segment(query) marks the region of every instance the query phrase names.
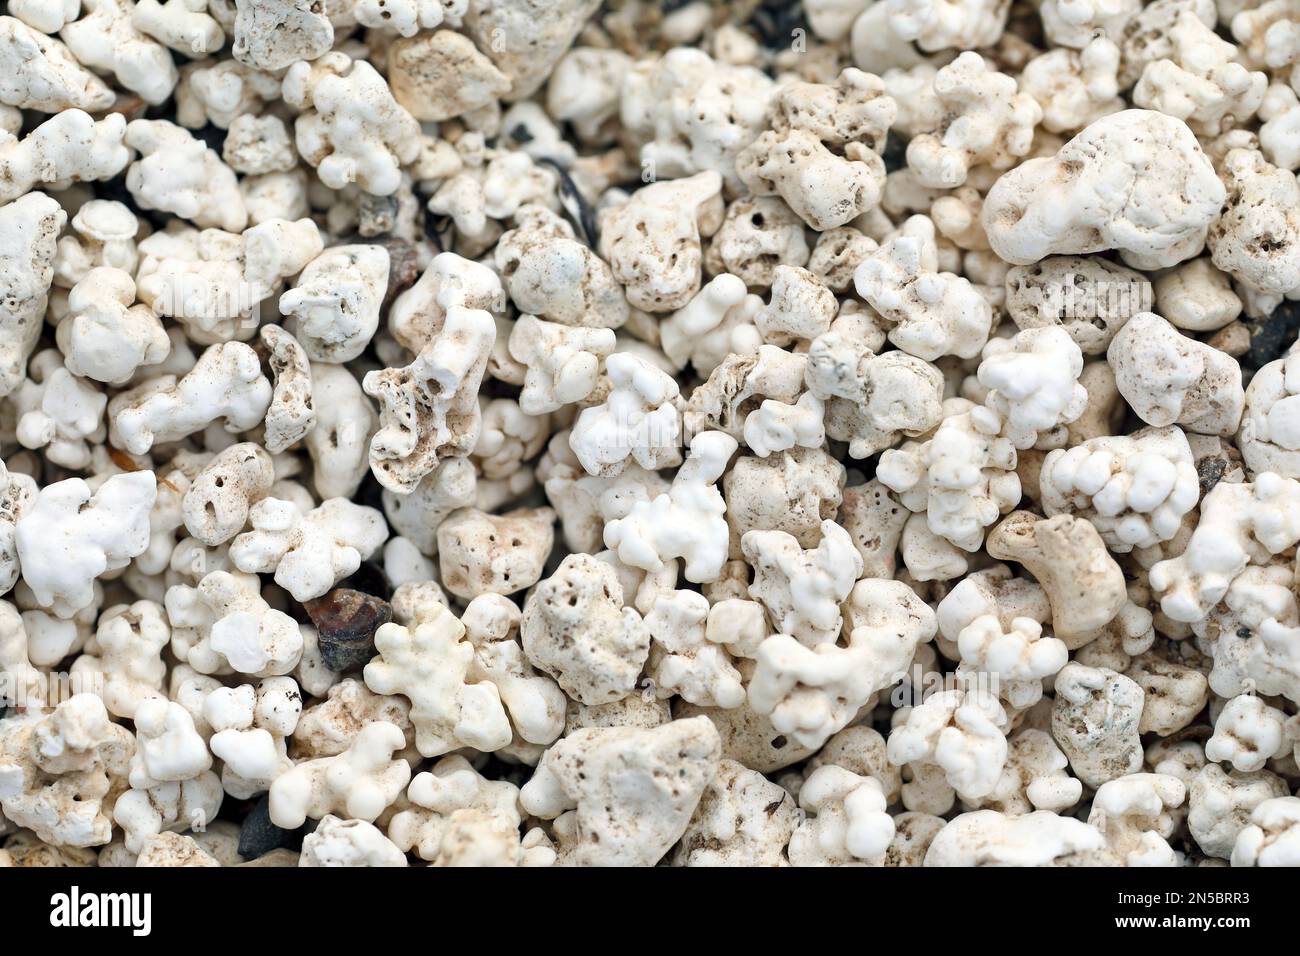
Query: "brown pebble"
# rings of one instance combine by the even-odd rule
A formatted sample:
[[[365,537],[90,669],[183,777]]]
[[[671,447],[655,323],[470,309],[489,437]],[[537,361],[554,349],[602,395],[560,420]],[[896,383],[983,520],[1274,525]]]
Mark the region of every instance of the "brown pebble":
[[[346,671],[362,666],[375,655],[373,637],[378,628],[392,619],[391,605],[382,599],[360,591],[346,588],[336,588],[321,597],[305,602],[303,606],[319,633],[318,644],[323,662],[332,671]]]

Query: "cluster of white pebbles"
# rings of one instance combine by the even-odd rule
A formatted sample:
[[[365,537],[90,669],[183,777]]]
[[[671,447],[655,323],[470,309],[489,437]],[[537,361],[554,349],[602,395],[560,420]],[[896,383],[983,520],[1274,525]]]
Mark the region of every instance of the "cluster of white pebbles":
[[[975,865],[1300,865],[1300,636],[1296,549],[1300,534],[1300,1],[1264,0],[8,0],[0,36],[0,866]]]

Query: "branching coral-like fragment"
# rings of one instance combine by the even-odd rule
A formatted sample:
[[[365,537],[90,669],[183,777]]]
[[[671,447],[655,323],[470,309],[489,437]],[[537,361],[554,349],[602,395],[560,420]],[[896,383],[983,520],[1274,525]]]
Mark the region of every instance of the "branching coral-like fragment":
[[[365,392],[381,400],[381,427],[370,441],[370,462],[375,475],[385,487],[399,493],[408,493],[445,458],[468,456],[477,442],[482,419],[477,394],[496,337],[496,326],[489,312],[454,305],[447,312],[441,328],[408,366],[368,372],[363,382]]]
[[[474,646],[465,640],[465,628],[447,608],[433,604],[427,614],[409,628],[393,623],[383,625],[374,635],[378,657],[365,666],[365,680],[369,688],[379,694],[401,694],[411,701],[410,719],[416,730],[416,746],[424,757],[438,756],[463,746],[491,753],[509,744],[513,733],[495,684],[487,681],[472,681],[467,677],[474,654]]]
[[[930,362],[949,353],[966,359],[976,356],[987,340],[993,320],[989,302],[963,277],[940,271],[933,222],[924,216],[914,216],[859,265],[853,278],[858,293],[889,322],[895,323],[888,333],[889,340],[904,351]]]
[[[376,196],[391,196],[400,186],[400,167],[415,161],[420,147],[418,122],[394,100],[383,77],[366,61],[355,61],[340,51],[331,52],[310,63],[295,62],[284,76],[283,95],[286,102],[303,111],[294,124],[298,153],[316,169],[321,182],[333,189],[342,189],[351,183]]]
[[[922,185],[934,188],[951,188],[963,185],[972,166],[984,163],[997,170],[1008,169],[1030,151],[1034,128],[1042,117],[1041,107],[1028,93],[1018,92],[1015,79],[988,67],[979,54],[967,50],[937,73],[933,80],[934,94],[941,104],[943,120],[938,129],[917,131],[908,144],[906,160]]]

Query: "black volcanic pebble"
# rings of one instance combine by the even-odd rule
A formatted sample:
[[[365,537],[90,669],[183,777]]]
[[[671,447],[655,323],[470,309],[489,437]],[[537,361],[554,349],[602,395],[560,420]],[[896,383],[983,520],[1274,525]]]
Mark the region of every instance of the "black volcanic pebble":
[[[887,137],[885,146],[882,152],[882,158],[887,172],[892,172],[906,167],[906,152],[907,144],[891,132]]]
[[[806,37],[808,26],[801,0],[762,0],[751,17],[750,24],[759,34],[764,46],[770,49],[778,50],[789,48],[796,35],[795,30],[801,30]]]
[[[242,821],[239,834],[238,853],[246,860],[253,860],[279,848],[286,847],[296,850],[301,844],[301,830],[289,830],[279,827],[272,823],[269,814],[269,795],[264,794],[252,807]]]
[[[338,673],[362,667],[375,655],[374,634],[378,628],[392,619],[392,608],[385,600],[363,592],[347,588],[336,588],[321,597],[305,602],[304,607],[318,631],[318,645],[322,660],[326,667]]]
[[[1247,319],[1246,323],[1251,335],[1250,349],[1244,364],[1257,368],[1282,357],[1300,330],[1300,302],[1286,300],[1265,318],[1256,320]]]

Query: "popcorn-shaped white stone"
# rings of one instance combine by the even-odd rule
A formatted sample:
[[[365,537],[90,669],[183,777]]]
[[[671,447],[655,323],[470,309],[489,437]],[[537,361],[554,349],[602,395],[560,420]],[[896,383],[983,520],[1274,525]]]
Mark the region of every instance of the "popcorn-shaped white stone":
[[[224,419],[228,431],[239,433],[261,423],[271,398],[272,386],[262,373],[260,360],[252,348],[239,341],[210,346],[191,370],[178,381],[174,375],[163,375],[118,395],[109,403],[110,440],[134,454],[145,454],[155,443],[176,441],[203,429],[218,419]]]
[[[796,809],[794,800],[788,792],[759,773],[732,759],[723,758],[714,778],[706,788],[673,858],[674,866],[782,866],[786,864],[785,849],[796,827]]]
[[[758,412],[765,397],[781,405],[794,405],[804,392],[805,356],[764,343],[753,355],[730,355],[714,369],[706,382],[693,390],[683,415],[683,423],[689,434],[714,429],[723,430],[736,439],[743,439],[748,416]]]
[[[356,571],[361,562],[377,551],[387,538],[387,527],[379,511],[339,498],[329,499],[306,513],[292,501],[267,496],[248,511],[253,530],[240,535],[231,543],[231,560],[239,569],[248,573],[274,573],[275,581],[301,602],[324,595],[338,581]]]
[[[389,838],[404,851],[416,853],[421,859],[438,860],[445,837],[452,829],[453,821],[472,813],[483,814],[516,832],[521,822],[518,800],[519,788],[505,780],[491,780],[478,773],[464,756],[451,754],[437,761],[430,770],[415,775],[406,795],[412,805],[394,814],[388,825]]]
[[[1214,725],[1214,733],[1205,744],[1205,755],[1208,760],[1230,763],[1234,770],[1249,772],[1261,770],[1269,759],[1287,755],[1292,749],[1292,742],[1287,733],[1285,713],[1253,695],[1244,694],[1233,697],[1219,713]]]
[[[469,640],[476,650],[467,675],[471,681],[487,680],[495,686],[518,737],[529,743],[548,744],[562,734],[567,698],[552,678],[535,671],[523,653],[518,634],[522,616],[519,606],[502,595],[488,594],[472,599],[461,618]]]
[[[839,766],[828,764],[815,769],[799,790],[799,805],[807,814],[791,836],[789,851],[791,865],[798,866],[880,865],[895,835],[895,821],[887,812],[887,802],[879,780],[859,775]]]
[[[706,716],[672,721],[657,727],[589,727],[576,730],[546,751],[532,779],[520,790],[520,805],[527,814],[555,821],[560,862],[578,865],[654,865],[684,833],[705,788],[717,768],[722,753],[718,731]]]
[[[996,170],[1009,169],[1028,153],[1032,145],[1034,128],[1042,118],[1042,110],[1035,99],[1026,92],[1019,92],[1015,79],[987,66],[980,54],[968,50],[937,72],[933,79],[933,88],[942,110],[940,127],[917,131],[907,146],[907,162],[921,184],[933,188],[951,188],[963,185],[972,166],[986,164]]]
[[[275,476],[271,456],[263,449],[253,442],[243,442],[231,446],[218,453],[194,478],[182,499],[182,515],[187,531],[202,544],[213,548],[232,538],[244,528],[251,506],[270,493]]]
[[[1057,48],[1036,57],[1026,64],[1019,80],[1020,89],[1037,101],[1042,111],[1042,127],[1049,132],[1068,132],[1082,129],[1098,119],[1123,108],[1118,75],[1121,63],[1121,50],[1115,42],[1104,36],[1097,36],[1080,50]]]
[[[887,0],[882,6],[890,30],[895,37],[905,43],[911,41],[927,52],[949,49],[960,49],[994,45],[1001,35],[1007,18],[1007,10],[991,0],[967,0],[953,5],[929,0]]]
[[[1228,193],[1223,213],[1211,228],[1208,240],[1215,266],[1231,275],[1248,289],[1267,294],[1286,294],[1300,288],[1300,215],[1296,208],[1300,201],[1300,184],[1290,169],[1271,166],[1257,149],[1231,149],[1220,163],[1220,173]]]
[[[820,231],[841,226],[877,205],[884,185],[884,164],[875,150],[882,149],[886,132],[895,119],[897,107],[880,78],[852,67],[843,71],[834,85],[791,83],[783,87],[774,100],[770,128],[736,156],[737,174],[756,196],[778,195],[810,226]]]
[[[404,867],[408,865],[405,854],[373,824],[355,819],[345,820],[331,814],[324,816],[315,830],[304,839],[298,866],[303,867]],[[442,6],[434,0],[428,0],[440,10]]]
[[[216,819],[224,797],[219,776],[209,771],[189,780],[163,784],[147,789],[132,789],[121,795],[114,806],[113,821],[124,830],[124,845],[129,852],[143,852],[149,841],[162,833],[174,833],[195,828],[203,829]]]
[[[1263,121],[1258,132],[1260,148],[1270,162],[1282,168],[1293,170],[1300,166],[1300,99],[1291,87],[1280,83],[1273,83],[1266,91],[1258,115]]]
[[[1042,810],[1015,817],[991,810],[980,810],[961,814],[945,825],[931,843],[925,857],[925,866],[1045,866],[1075,855],[1094,854],[1106,848],[1105,836],[1095,828],[1073,817]]]
[[[812,341],[805,370],[808,393],[825,402],[824,427],[828,437],[849,443],[849,456],[864,459],[896,443],[902,435],[915,436],[930,430],[940,422],[943,390],[943,376],[933,365],[899,350],[877,355],[857,336],[834,329]]]
[[[894,682],[908,666],[918,644],[931,639],[937,628],[934,614],[907,585],[897,581],[865,580],[857,583],[846,604],[845,625],[849,640],[843,648],[834,640],[809,647],[790,635],[776,634],[761,642],[756,655],[756,666],[748,688],[750,705],[755,712],[769,717],[774,728],[810,748],[819,748],[825,740],[848,724],[876,691]]]
[[[572,327],[544,321],[532,315],[521,315],[508,337],[511,357],[528,367],[518,405],[526,415],[542,415],[585,399],[595,388],[603,360],[615,351],[616,343],[612,329]]]
[[[577,240],[572,226],[556,213],[540,205],[528,203],[514,214],[517,226],[502,235],[495,246],[494,259],[504,285],[518,310],[568,326],[614,329],[624,324],[629,314],[626,299],[609,266],[587,246]]]
[[[998,676],[1001,695],[1015,708],[1030,707],[1042,697],[1042,680],[1057,673],[1068,662],[1068,650],[1064,642],[1052,637],[1044,637],[1041,623],[1031,618],[1015,618],[1005,631],[995,615],[985,615],[975,619],[960,632],[957,642],[963,668]]]
[[[370,441],[370,463],[377,479],[387,488],[402,494],[409,493],[443,458],[467,456],[477,442],[482,421],[477,394],[495,339],[497,326],[489,312],[454,305],[447,311],[441,328],[408,366],[368,372],[362,384],[366,393],[381,400],[381,426]]]
[[[1105,834],[1109,848],[1128,866],[1178,866],[1177,856],[1167,841],[1177,828],[1180,821],[1175,811],[1185,800],[1188,788],[1179,778],[1163,774],[1136,773],[1125,777],[1108,781],[1099,787],[1094,797],[1088,823]]]
[[[1206,651],[1213,655],[1214,666],[1209,675],[1211,686],[1218,695],[1226,697],[1244,693],[1280,694],[1292,699],[1300,695],[1300,618],[1287,579],[1288,567],[1275,565],[1248,567],[1234,579],[1220,605],[1213,608],[1207,618],[1192,625]]]
[[[49,349],[35,355],[30,365],[30,377],[9,397],[18,420],[14,436],[24,448],[43,449],[50,462],[72,469],[85,469],[91,462],[90,442],[102,441],[105,435],[103,415],[107,399],[98,388],[73,374],[60,359],[58,350]]]
[[[842,628],[840,605],[847,598],[862,571],[862,559],[847,532],[832,520],[822,522],[822,539],[815,549],[803,550],[793,536],[781,531],[749,531],[741,539],[742,552],[755,571],[754,581],[749,587],[749,595],[763,603],[778,632],[791,635],[810,647],[835,642]]]
[[[411,702],[410,718],[416,730],[416,746],[425,757],[437,756],[465,746],[489,753],[505,746],[512,740],[512,730],[496,686],[486,680],[472,681],[467,676],[474,654],[474,646],[465,639],[465,628],[444,606],[432,605],[425,616],[409,628],[396,624],[384,624],[376,633],[375,640],[378,657],[365,666],[366,685],[379,694],[404,694]]]
[[[80,0],[12,0],[9,4],[9,12],[27,25],[40,32],[52,35],[57,33],[66,24],[76,19],[81,7]]]
[[[691,441],[689,457],[678,470],[668,492],[635,500],[623,515],[607,522],[603,534],[604,543],[627,565],[651,571],[662,570],[665,561],[680,557],[685,560],[684,574],[688,581],[699,583],[717,580],[727,556],[728,528],[725,518],[726,504],[716,485],[739,444],[723,432],[698,433]]]
[[[1105,668],[1090,668],[1072,661],[1056,675],[1054,686],[1056,696],[1052,713],[1052,734],[1069,759],[1076,776],[1087,785],[1094,787],[1138,771],[1143,763],[1143,753],[1138,728],[1143,709],[1144,697],[1141,687],[1129,678]]]
[[[241,231],[247,223],[247,212],[235,175],[217,154],[183,128],[167,121],[137,119],[128,124],[124,143],[142,155],[127,170],[127,188],[140,207],[172,213],[199,226]]]
[[[68,313],[58,324],[56,337],[68,370],[74,374],[112,385],[125,384],[143,366],[155,365],[163,361],[171,350],[171,341],[158,318],[148,306],[136,304],[136,285],[128,272],[108,267],[97,267],[88,271],[70,290],[67,301]]]
[[[1300,798],[1285,796],[1266,800],[1255,808],[1250,817],[1250,824],[1241,830],[1232,849],[1231,862],[1232,866],[1269,866],[1292,867],[1300,863]]]
[[[624,286],[629,305],[653,313],[673,311],[686,305],[700,288],[702,258],[701,237],[711,235],[723,221],[722,180],[716,171],[705,171],[684,179],[656,182],[637,190],[626,202],[603,209],[598,216],[600,256],[609,263],[616,280]]]
[[[334,28],[327,11],[308,0],[238,0],[236,7],[237,13],[233,26],[232,54],[240,63],[269,71],[281,70],[301,60],[313,60],[328,52],[334,42]]]
[[[1055,636],[1072,648],[1082,647],[1097,638],[1099,629],[1106,627],[1129,604],[1123,572],[1109,553],[1099,534],[1088,521],[1067,514],[1044,519],[1029,511],[1015,511],[989,534],[986,545],[989,554],[997,559],[1017,561],[1026,567],[1040,583],[1049,600]]]
[[[200,673],[226,673],[231,671],[262,677],[287,674],[298,665],[304,651],[304,638],[296,622],[283,612],[271,608],[261,595],[259,581],[253,576],[214,570],[202,577],[195,588],[181,583],[168,589],[165,600],[169,620],[172,626],[172,649],[178,658]]]
[[[967,279],[939,269],[934,223],[925,216],[914,216],[859,265],[853,278],[857,292],[888,321],[894,323],[887,336],[898,348],[929,362],[949,353],[966,359],[976,356],[987,341],[993,318],[989,303]]]
[[[112,74],[121,86],[137,94],[151,105],[161,104],[171,96],[177,82],[178,74],[169,51],[142,32],[133,24],[133,4],[123,0],[82,0],[83,16],[74,22],[66,24],[59,32],[68,48],[81,64],[99,72]]]
[[[67,219],[66,214],[55,200],[41,192],[32,192],[0,208],[0,295],[5,307],[0,317],[0,389],[0,395],[7,395],[22,384],[26,377],[27,361],[41,333],[51,282],[53,278],[57,238]]]
[[[550,508],[520,509],[500,514],[490,514],[475,508],[466,508],[455,512],[444,520],[437,532],[442,583],[453,594],[465,602],[485,593],[511,594],[532,586],[541,577],[546,561],[552,551],[555,514]]]
[[[495,107],[498,96],[509,91],[510,81],[468,37],[453,30],[442,29],[432,33],[422,32],[393,43],[388,52],[388,79],[394,98],[418,120],[440,122],[458,116]],[[617,95],[607,90],[606,95]],[[432,6],[440,5],[434,0]]]
[[[1040,9],[1045,32],[1051,43],[1074,48],[1083,48],[1099,33],[1113,40],[1119,40],[1126,24],[1141,7],[1140,0],[1046,0]]]
[[[314,428],[318,414],[313,404],[313,384],[311,367],[305,351],[295,338],[281,327],[267,324],[260,328],[259,337],[269,353],[268,362],[273,375],[273,390],[264,425],[264,442],[268,452],[278,454],[301,440]]]
[[[539,583],[526,600],[520,627],[522,647],[532,665],[552,676],[570,697],[588,705],[610,703],[626,697],[636,685],[650,649],[651,636],[636,609],[624,606],[624,592],[614,568],[609,564],[586,554],[569,554],[552,575]]]
[[[136,747],[128,780],[134,789],[147,790],[162,783],[177,782],[196,778],[211,767],[212,757],[203,738],[196,730],[193,719],[183,706],[160,697],[145,700],[137,707],[133,719],[136,730]]]
[[[631,66],[624,65],[618,114],[624,129],[639,147],[640,159],[665,180],[688,176],[707,170],[719,171],[731,193],[744,189],[736,170],[737,154],[762,132],[775,84],[754,66],[738,66],[712,60],[703,50],[678,47],[659,57]],[[551,96],[558,96],[556,76],[551,79]],[[558,82],[566,81],[557,68]],[[590,89],[589,78],[583,85]]]
[[[39,186],[57,191],[77,182],[98,181],[109,179],[121,172],[130,160],[130,151],[123,143],[127,121],[119,114],[113,113],[98,121],[80,109],[68,109],[47,120],[21,139],[0,129],[0,176],[4,177],[0,191],[0,204],[9,202]]]
[[[360,0],[352,12],[359,24],[372,29],[381,28],[394,30],[405,37],[415,35],[418,31],[436,28],[446,20],[450,20],[453,25],[457,25],[469,6],[467,0]]]
[[[651,471],[680,464],[681,417],[678,385],[672,377],[634,353],[618,352],[606,358],[606,370],[612,387],[603,404],[583,409],[570,433],[570,446],[586,471],[593,476],[616,477],[632,462]]]
[[[223,129],[229,128],[239,116],[257,113],[280,96],[281,83],[276,74],[259,70],[233,59],[215,61],[212,65],[196,63],[184,68],[176,93],[177,119],[188,128],[200,128],[209,122]]]
[[[708,639],[709,602],[700,593],[683,590],[668,590],[657,596],[644,619],[645,627],[655,639],[648,663],[648,672],[660,698],[675,696],[701,706],[729,708],[739,706],[746,698],[740,672],[734,667],[726,650]]]
[[[280,314],[293,317],[291,326],[311,361],[339,364],[354,359],[366,348],[378,327],[380,307],[387,289],[390,263],[388,251],[380,244],[334,246],[323,252],[306,265],[293,288],[279,297]]]
[[[1231,435],[1237,430],[1244,404],[1240,367],[1229,355],[1180,333],[1169,323],[1152,312],[1135,315],[1113,339],[1107,353],[1120,393],[1142,419],[1153,426],[1181,425],[1190,431],[1206,434]]]
[[[419,352],[440,332],[446,320],[447,311],[454,306],[503,314],[506,307],[505,296],[499,276],[486,265],[463,258],[453,253],[439,253],[430,262],[413,286],[397,296],[388,312],[388,328],[400,344],[414,352]]]
[[[1011,442],[1000,433],[1001,423],[994,412],[958,399],[945,403],[946,417],[926,443],[908,442],[901,447],[883,452],[876,475],[889,488],[899,493],[903,504],[913,511],[926,513],[928,529],[965,551],[976,551],[982,542],[985,530],[1020,500],[1020,481],[1014,470],[1017,454]]]
[[[1063,812],[1076,805],[1082,794],[1082,784],[1068,774],[1068,760],[1048,732],[1031,727],[1018,730],[1009,740],[1007,760],[997,788],[975,803],[1013,815],[1027,814],[1037,810]]]
[[[410,780],[411,770],[407,761],[393,755],[406,747],[405,736],[396,725],[380,720],[363,726],[347,750],[335,756],[313,759],[298,764],[275,780],[270,789],[270,818],[275,825],[289,829],[300,827],[308,818],[320,819],[331,813],[343,813],[348,818],[371,822],[380,816],[399,796]]]
[[[530,4],[514,4],[485,7],[474,6],[466,15],[466,31],[482,50],[488,51],[497,65],[511,80],[511,89],[505,98],[512,102],[529,97],[540,88],[558,59],[567,51],[599,5],[598,0],[565,0],[541,10]]]
[[[38,605],[50,609],[61,618],[69,618],[94,602],[94,580],[105,573],[125,567],[129,560],[144,551],[149,544],[149,514],[157,491],[153,473],[146,470],[113,475],[93,492],[83,479],[71,478],[44,486],[18,523],[14,534],[24,579]]]
[[[102,845],[110,841],[113,827],[104,803],[112,790],[122,786],[135,745],[128,730],[111,722],[102,702],[95,694],[78,693],[60,703],[46,715],[35,709],[0,721],[0,807],[11,822],[34,831],[45,842],[73,847]]]
[[[800,341],[808,341],[829,330],[837,309],[836,297],[808,270],[792,266],[780,265],[773,272],[770,301],[754,317],[754,321],[765,342],[781,346],[788,346]]]
[[[250,227],[241,236],[213,229],[201,231],[181,230],[155,233],[140,242],[141,263],[138,271],[139,297],[160,314],[181,319],[191,340],[203,345],[251,338],[259,325],[261,303],[277,291],[283,279],[296,274],[322,250],[322,238],[313,220],[306,218],[293,221],[273,217]]]
[[[1098,530],[1110,549],[1120,553],[1154,546],[1175,536],[1186,513],[1195,506],[1199,493],[1199,481],[1187,437],[1175,425],[1159,429],[1149,428],[1127,435],[1094,438],[1072,448],[1053,451],[1045,459],[1040,476],[1043,507],[1048,515],[1068,513],[1086,517]]]
[[[67,109],[94,111],[106,110],[114,103],[115,95],[105,83],[85,68],[64,44],[17,19],[0,16],[0,86],[0,104],[55,114]],[[76,16],[77,8],[63,11],[65,23]],[[56,13],[57,7],[48,3],[49,13]]]
[[[1251,815],[1258,806],[1272,798],[1288,796],[1289,789],[1283,779],[1267,771],[1245,774],[1237,772],[1227,773],[1217,764],[1211,763],[1200,768],[1190,784],[1188,827],[1198,845],[1208,855],[1226,860],[1230,858],[1238,835],[1251,825]]]
[[[371,439],[378,425],[378,417],[361,384],[346,367],[334,365],[315,365],[310,368],[312,388],[312,406],[316,413],[316,424],[306,435],[304,443],[313,463],[313,483],[317,496],[323,499],[353,496],[370,468],[369,451]],[[274,398],[268,412],[268,450],[271,443],[270,419],[276,408]]]
[[[321,182],[332,189],[342,189],[351,182],[375,196],[391,196],[400,186],[400,167],[415,160],[420,148],[419,126],[415,119],[394,100],[383,77],[366,60],[354,60],[340,51],[333,51],[312,62],[295,62],[284,76],[283,95],[286,103],[303,111],[295,122],[296,147],[304,159],[316,169]]]
[[[810,392],[805,392],[795,404],[788,404],[770,399],[765,400],[759,408],[746,417],[744,432],[746,445],[757,455],[763,457],[796,447],[821,448],[826,436],[823,422],[824,408],[822,401]]]
[[[1268,85],[1266,73],[1248,70],[1238,59],[1238,50],[1233,44],[1222,39],[1190,9],[1185,9],[1166,34],[1171,47],[1168,57],[1147,63],[1132,94],[1133,102],[1139,106],[1159,111],[1185,121],[1198,133],[1212,137],[1231,127],[1246,124],[1259,108]]]
[[[667,357],[677,368],[684,368],[689,363],[702,375],[707,375],[731,354],[749,355],[757,351],[764,339],[753,321],[763,305],[761,298],[748,293],[745,282],[735,275],[724,273],[712,278],[682,307],[660,323],[660,346]]]
[[[1082,351],[1065,330],[1057,326],[1023,330],[1010,339],[991,339],[984,349],[977,374],[980,384],[991,390],[984,403],[1003,420],[1002,432],[1018,450],[1028,448],[1043,440],[1062,444],[1065,439],[1062,426],[1074,421],[1084,412],[1088,397],[1087,390],[1077,381],[1083,369]]]
[[[223,144],[222,155],[225,162],[238,173],[251,176],[293,171],[297,166],[298,157],[283,120],[273,115],[259,116],[244,114],[232,120]]]
[[[1242,454],[1248,468],[1255,473],[1269,471],[1288,478],[1300,478],[1300,391],[1300,353],[1292,352],[1282,359],[1266,364],[1254,376],[1246,391],[1245,408],[1238,440]]]
[[[106,200],[90,200],[82,205],[70,222],[73,235],[66,235],[59,239],[54,263],[56,284],[70,289],[94,267],[107,266],[134,274],[138,260],[136,240],[139,224],[131,210],[122,203]]]
[[[982,216],[989,242],[999,257],[1014,264],[1029,264],[1054,254],[1084,254],[1118,248],[1131,266],[1148,269],[1171,266],[1200,252],[1208,228],[1218,214],[1227,193],[1189,128],[1180,120],[1149,110],[1126,110],[1100,118],[1067,143],[1052,157],[1031,158],[998,179],[986,196]]]
[[[192,58],[200,57],[215,53],[223,46],[225,33],[217,19],[209,14],[207,0],[136,0],[131,16],[133,27],[174,50]]]
[[[1189,261],[1158,277],[1154,283],[1156,311],[1179,329],[1196,332],[1217,330],[1229,324],[1242,313],[1242,301],[1233,290],[1229,276],[1215,267],[1211,260],[1203,257]]]
[[[990,793],[998,783],[1007,755],[1006,731],[1009,720],[997,697],[983,690],[958,688],[938,692],[908,711],[905,719],[895,725],[889,736],[888,751],[890,762],[898,766],[916,762],[936,764],[943,769],[948,784],[964,799],[977,799]]]
[[[73,674],[88,671],[103,675],[103,701],[112,715],[131,719],[142,701],[161,696],[167,668],[161,651],[170,643],[171,632],[162,607],[153,601],[141,600],[128,605],[118,605],[106,608],[99,618],[95,635],[97,655],[84,654],[73,664]]]

